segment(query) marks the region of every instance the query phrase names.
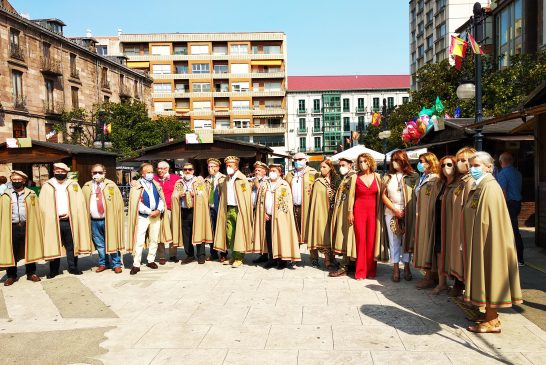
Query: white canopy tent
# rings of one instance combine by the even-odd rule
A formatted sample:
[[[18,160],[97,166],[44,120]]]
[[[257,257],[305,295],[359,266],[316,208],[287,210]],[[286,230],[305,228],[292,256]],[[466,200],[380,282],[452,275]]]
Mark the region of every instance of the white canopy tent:
[[[427,152],[427,148],[422,148],[418,149],[412,150],[406,152],[411,163],[414,163],[419,161],[419,155],[420,155]],[[398,148],[387,153],[387,161],[390,161],[393,153],[399,150]]]
[[[358,145],[344,151],[327,158],[334,162],[338,162],[342,158],[348,158],[355,161],[359,155],[363,153],[367,153],[371,155],[377,163],[383,163],[385,155],[374,150],[367,148],[363,145]]]

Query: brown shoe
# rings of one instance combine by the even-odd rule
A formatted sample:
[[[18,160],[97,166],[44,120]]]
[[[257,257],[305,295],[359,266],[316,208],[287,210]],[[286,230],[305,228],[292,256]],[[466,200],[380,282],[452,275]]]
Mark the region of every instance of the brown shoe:
[[[212,257],[211,256],[207,256],[206,259],[206,261],[213,261]]]
[[[225,256],[220,256],[219,261],[221,263],[225,262],[227,259]]]
[[[346,276],[347,274],[347,270],[345,268],[341,268],[336,271],[331,272],[329,273],[329,277],[337,277]]]
[[[118,266],[119,267],[115,267],[114,270],[114,272],[117,274],[122,273],[122,268]]]
[[[160,258],[159,260],[159,264],[161,265],[165,265],[166,263],[166,259],[164,258]]]
[[[391,275],[391,280],[394,282],[400,282],[400,270],[394,270],[393,268],[392,277]]]
[[[404,269],[404,279],[407,281],[411,281],[413,278],[409,264],[405,264]]]
[[[96,269],[96,273],[98,273],[102,272],[106,270],[106,267],[103,265],[101,265]]]
[[[182,265],[188,264],[194,261],[195,261],[195,257],[191,256],[193,257],[187,257],[183,260],[181,262]]]
[[[198,260],[198,264],[205,264],[206,260],[204,257],[200,257]]]
[[[136,275],[140,270],[140,268],[138,267],[133,266],[130,271],[130,275]]]
[[[152,269],[158,269],[158,265],[154,262],[150,262],[152,263],[147,263],[146,266]]]
[[[4,283],[4,286],[10,286],[14,284],[17,280],[17,278],[14,278],[10,277],[6,279]]]
[[[34,282],[38,282],[41,281],[40,277],[35,274],[31,274],[27,275],[27,280]]]

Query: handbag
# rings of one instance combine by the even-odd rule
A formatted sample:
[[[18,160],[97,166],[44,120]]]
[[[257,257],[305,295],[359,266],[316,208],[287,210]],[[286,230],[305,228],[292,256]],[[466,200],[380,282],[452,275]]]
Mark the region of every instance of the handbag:
[[[400,219],[394,216],[393,216],[390,221],[390,225],[389,223],[390,228],[394,235],[401,236],[405,234],[405,224],[404,219]]]

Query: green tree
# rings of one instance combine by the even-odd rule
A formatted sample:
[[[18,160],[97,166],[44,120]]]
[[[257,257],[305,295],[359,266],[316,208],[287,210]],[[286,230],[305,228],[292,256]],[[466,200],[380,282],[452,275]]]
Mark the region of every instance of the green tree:
[[[63,112],[60,117],[60,122],[54,124],[53,129],[58,133],[62,133],[64,138],[64,143],[73,144],[80,144],[91,148],[95,139],[96,131],[95,124],[93,121],[95,116],[94,113],[90,113],[83,109],[79,108],[68,112]]]

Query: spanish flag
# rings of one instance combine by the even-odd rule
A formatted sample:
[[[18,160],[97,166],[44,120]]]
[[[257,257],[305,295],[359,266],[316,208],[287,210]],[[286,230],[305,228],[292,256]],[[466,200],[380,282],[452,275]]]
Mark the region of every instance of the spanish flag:
[[[381,121],[381,115],[379,113],[375,112],[372,115],[372,119],[371,124],[376,127],[380,125]]]
[[[472,50],[475,54],[484,54],[484,53],[474,38],[471,34],[468,34],[469,40]]]
[[[452,35],[451,38],[451,42],[449,51],[450,55],[457,56],[463,58],[465,57],[466,50],[468,43],[462,39],[458,37]]]

